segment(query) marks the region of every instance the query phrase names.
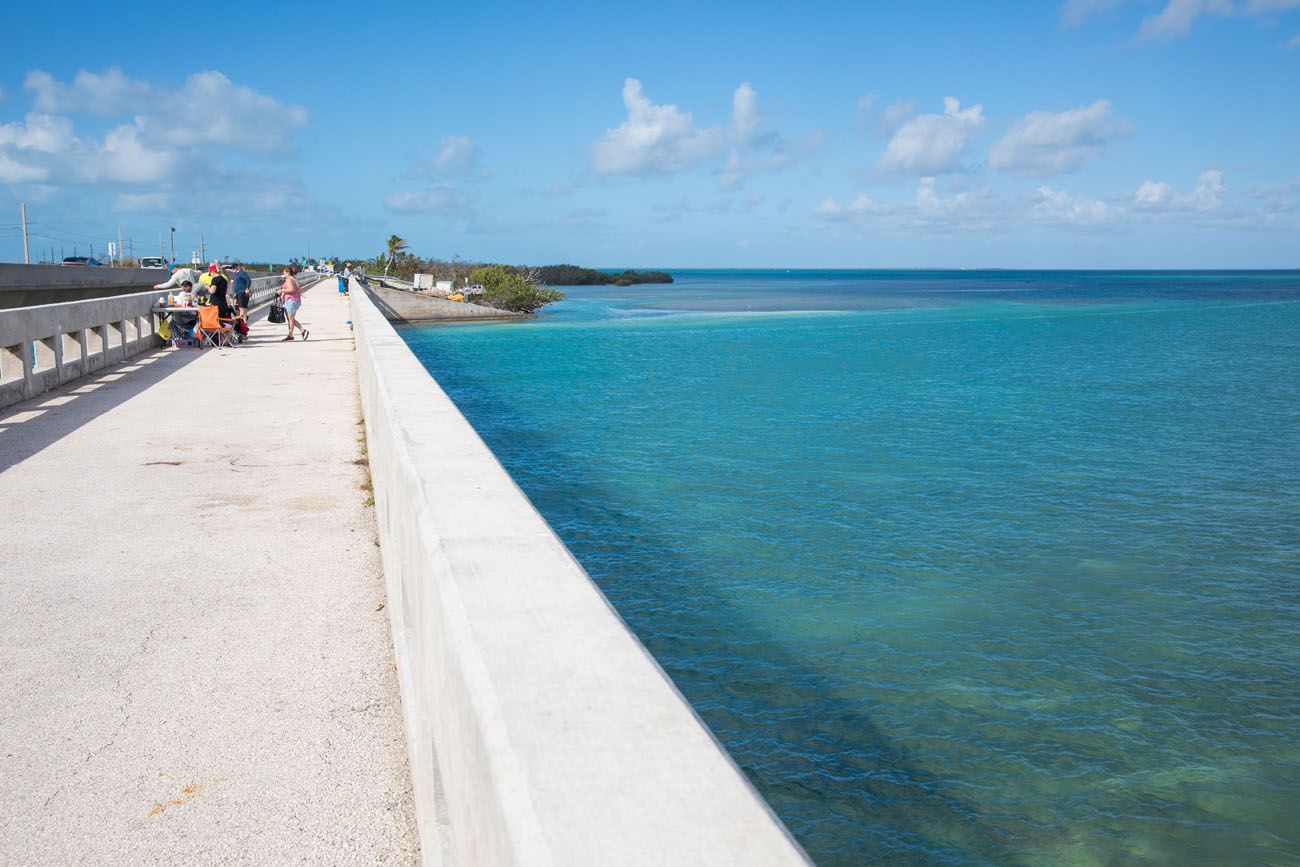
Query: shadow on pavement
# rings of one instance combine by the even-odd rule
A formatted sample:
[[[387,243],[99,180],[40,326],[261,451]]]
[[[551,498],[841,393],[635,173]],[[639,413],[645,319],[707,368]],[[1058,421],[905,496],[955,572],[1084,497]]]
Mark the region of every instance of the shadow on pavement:
[[[203,355],[204,351],[159,348],[70,382],[59,388],[0,411],[0,472],[36,454],[96,418],[138,395]]]

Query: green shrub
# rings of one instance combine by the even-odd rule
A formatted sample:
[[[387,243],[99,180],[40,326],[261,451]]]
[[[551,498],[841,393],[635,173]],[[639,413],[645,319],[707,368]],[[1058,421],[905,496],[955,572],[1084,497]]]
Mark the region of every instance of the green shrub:
[[[474,269],[469,280],[484,287],[484,292],[476,302],[499,309],[532,314],[547,304],[564,299],[564,293],[547,287],[529,283],[522,275],[513,269],[503,266],[485,266]]]

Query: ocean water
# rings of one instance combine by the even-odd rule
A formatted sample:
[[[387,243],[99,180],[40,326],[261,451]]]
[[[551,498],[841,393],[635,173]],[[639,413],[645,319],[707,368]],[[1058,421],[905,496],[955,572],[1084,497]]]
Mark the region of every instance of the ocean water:
[[[1300,273],[678,272],[673,286],[569,288],[570,298],[527,323],[404,328],[403,335],[818,864],[1300,864]]]

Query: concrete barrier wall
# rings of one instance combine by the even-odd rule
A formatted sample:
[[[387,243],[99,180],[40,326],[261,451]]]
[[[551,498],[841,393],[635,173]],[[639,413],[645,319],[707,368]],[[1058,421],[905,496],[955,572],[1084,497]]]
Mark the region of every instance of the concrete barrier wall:
[[[502,310],[468,302],[457,302],[434,296],[380,286],[372,279],[367,290],[376,306],[389,321],[410,323],[451,320],[514,319],[527,318],[525,314]]]
[[[0,409],[24,400],[161,345],[157,332],[162,316],[151,311],[161,292],[153,290],[95,299],[0,310]],[[254,279],[250,302],[255,306],[269,301],[282,281],[277,276]],[[311,286],[315,279],[304,279],[302,286]],[[161,272],[151,272],[161,281]],[[66,269],[82,271],[100,269]]]
[[[166,279],[169,272],[163,269],[147,269],[104,267],[72,267],[56,265],[0,264],[0,309],[54,304],[96,298],[118,296],[143,291]]]
[[[165,270],[99,267],[68,267],[53,265],[0,264],[0,309],[53,304],[95,298],[119,296],[145,290],[165,278]]]
[[[363,407],[421,840],[426,865],[790,865],[807,863],[800,849],[456,408],[355,281],[351,297]]]

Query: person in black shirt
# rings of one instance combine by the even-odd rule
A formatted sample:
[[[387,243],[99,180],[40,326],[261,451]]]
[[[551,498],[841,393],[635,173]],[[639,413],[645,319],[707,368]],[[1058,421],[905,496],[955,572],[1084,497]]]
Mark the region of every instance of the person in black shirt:
[[[233,314],[227,298],[228,281],[225,275],[218,270],[211,278],[210,289],[211,302],[218,306],[218,315],[222,318],[231,318]]]

